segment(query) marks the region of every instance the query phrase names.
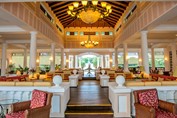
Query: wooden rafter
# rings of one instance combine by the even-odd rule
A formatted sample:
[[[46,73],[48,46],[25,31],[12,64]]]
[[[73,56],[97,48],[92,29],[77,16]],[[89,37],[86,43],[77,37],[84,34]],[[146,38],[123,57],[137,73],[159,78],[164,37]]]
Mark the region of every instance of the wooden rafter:
[[[68,9],[68,6],[73,4],[71,3],[69,4],[67,4],[59,7],[55,9],[52,10],[55,12],[64,8]]]
[[[115,1],[111,1],[112,3],[116,5],[120,5],[126,8],[128,5],[125,4],[121,2]]]
[[[64,1],[60,1],[62,2],[57,2],[49,7],[53,8],[58,6],[62,6],[60,5],[67,3]]]
[[[60,19],[61,22],[69,19],[74,19],[70,16],[64,19]]]

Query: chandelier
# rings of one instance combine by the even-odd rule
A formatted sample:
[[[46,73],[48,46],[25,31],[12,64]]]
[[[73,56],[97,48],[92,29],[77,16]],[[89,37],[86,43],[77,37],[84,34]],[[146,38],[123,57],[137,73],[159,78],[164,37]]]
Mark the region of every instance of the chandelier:
[[[87,41],[83,41],[79,44],[82,46],[85,46],[87,48],[93,48],[93,47],[98,45],[99,43],[100,42],[92,41],[91,42],[90,35],[88,35],[88,40]]]
[[[88,24],[96,23],[95,22],[99,20],[97,19],[108,17],[111,12],[112,12],[111,5],[110,5],[105,2],[101,2],[101,5],[99,5],[97,0],[88,1],[84,0],[82,2],[81,0],[82,7],[79,8],[80,3],[78,2],[73,2],[73,4],[69,6],[68,7],[68,12],[67,10],[68,15],[70,15],[75,18],[79,18],[84,22]]]

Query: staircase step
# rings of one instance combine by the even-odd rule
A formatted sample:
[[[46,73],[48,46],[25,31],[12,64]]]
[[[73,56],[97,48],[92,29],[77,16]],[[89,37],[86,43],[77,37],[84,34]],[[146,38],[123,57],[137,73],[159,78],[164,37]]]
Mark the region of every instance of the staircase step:
[[[67,109],[65,113],[66,118],[98,118],[96,117],[101,118],[113,118],[113,113],[112,109],[111,104],[100,104],[98,105],[69,105],[68,104]]]
[[[69,105],[67,106],[67,110],[72,110],[70,111],[75,110],[88,111],[93,110],[91,111],[98,110],[112,110],[112,108],[111,104],[102,104],[100,105],[83,105],[85,106],[81,105]]]

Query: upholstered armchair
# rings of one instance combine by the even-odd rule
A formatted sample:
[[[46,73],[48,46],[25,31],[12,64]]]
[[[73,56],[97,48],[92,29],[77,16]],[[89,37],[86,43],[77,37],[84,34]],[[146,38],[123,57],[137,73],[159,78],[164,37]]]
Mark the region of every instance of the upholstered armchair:
[[[133,91],[135,101],[134,105],[135,105],[136,114],[136,118],[177,118],[177,105],[175,104],[164,101],[158,99],[158,94],[156,89],[147,89],[145,90],[141,90]]]
[[[29,101],[20,102],[12,104],[11,107],[11,113],[7,114],[6,113],[6,118],[49,118],[51,105],[51,99],[53,94],[48,92],[37,90],[33,90],[32,95],[32,99]]]

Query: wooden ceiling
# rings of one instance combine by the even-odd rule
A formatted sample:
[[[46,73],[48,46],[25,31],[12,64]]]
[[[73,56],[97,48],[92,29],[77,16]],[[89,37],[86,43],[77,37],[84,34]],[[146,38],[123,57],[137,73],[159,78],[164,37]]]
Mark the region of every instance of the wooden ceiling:
[[[90,27],[89,25],[85,23],[81,20],[76,18],[74,18],[67,14],[68,7],[70,4],[71,6],[74,1],[59,1],[55,2],[47,2],[49,6],[59,20],[63,25],[65,27]],[[110,27],[114,27],[119,19],[122,15],[126,9],[130,2],[128,1],[104,1],[106,2],[112,6],[112,13],[107,17],[103,19],[98,20],[96,23],[92,24],[91,24],[91,27]],[[99,10],[100,8],[101,10],[101,2],[99,1],[97,6]],[[83,7],[80,2],[78,10],[79,9],[82,9]]]

